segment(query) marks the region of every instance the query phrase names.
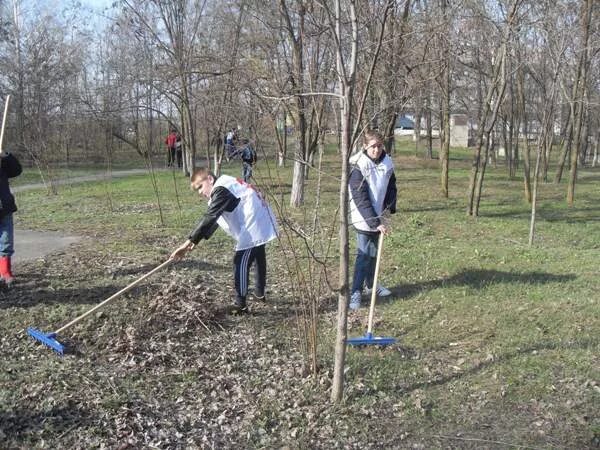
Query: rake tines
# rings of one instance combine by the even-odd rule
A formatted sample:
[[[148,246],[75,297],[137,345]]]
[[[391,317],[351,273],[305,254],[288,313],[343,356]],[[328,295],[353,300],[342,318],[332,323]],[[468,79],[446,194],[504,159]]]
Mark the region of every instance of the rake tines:
[[[65,355],[64,354],[66,347],[57,340],[56,339],[56,333],[44,333],[41,331],[31,327],[27,328],[27,333],[32,337],[43,344],[49,347],[61,355]]]

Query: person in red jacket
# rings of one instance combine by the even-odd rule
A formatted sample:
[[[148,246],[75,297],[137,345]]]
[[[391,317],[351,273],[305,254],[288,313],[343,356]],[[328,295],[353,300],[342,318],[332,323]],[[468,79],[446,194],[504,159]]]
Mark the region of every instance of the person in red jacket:
[[[172,128],[166,138],[165,143],[167,147],[168,156],[167,159],[168,167],[173,166],[176,156],[176,150],[177,134],[176,129]]]

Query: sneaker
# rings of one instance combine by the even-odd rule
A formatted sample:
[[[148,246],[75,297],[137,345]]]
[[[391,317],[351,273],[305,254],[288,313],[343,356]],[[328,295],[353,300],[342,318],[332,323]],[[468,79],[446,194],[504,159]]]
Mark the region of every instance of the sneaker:
[[[229,313],[233,315],[241,315],[248,314],[249,312],[248,307],[245,305],[242,306],[237,304],[232,306],[229,312]]]
[[[360,308],[361,304],[361,298],[362,296],[360,291],[356,291],[352,293],[350,302],[349,307],[352,310],[357,310]]]
[[[231,314],[244,314],[248,313],[248,309],[245,298],[237,298],[234,304],[231,309]]]
[[[386,297],[391,295],[392,293],[390,290],[383,286],[379,284],[378,283],[376,292],[378,297]],[[365,294],[369,295],[373,292],[371,288],[365,288]]]

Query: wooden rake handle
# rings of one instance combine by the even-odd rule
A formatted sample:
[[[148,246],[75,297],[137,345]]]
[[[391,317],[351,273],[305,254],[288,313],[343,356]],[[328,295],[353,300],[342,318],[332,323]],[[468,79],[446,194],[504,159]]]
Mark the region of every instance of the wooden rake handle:
[[[9,103],[10,99],[10,95],[7,95],[5,102],[5,104],[2,122],[2,126],[0,132],[0,154],[3,153],[3,139],[5,127],[7,116]]]
[[[119,297],[123,294],[130,290],[144,280],[163,268],[170,264],[175,260],[169,259],[149,272],[144,275],[133,282],[110,297],[100,303],[83,314],[74,319],[70,322],[54,332],[54,334],[58,334],[70,327],[74,325],[86,317],[90,314],[104,306],[113,300]]]
[[[372,332],[375,306],[377,294],[377,287],[379,271],[383,245],[383,233],[380,233],[379,237],[377,255],[376,263],[371,294],[371,299],[368,320],[368,324],[367,333],[370,335]]]

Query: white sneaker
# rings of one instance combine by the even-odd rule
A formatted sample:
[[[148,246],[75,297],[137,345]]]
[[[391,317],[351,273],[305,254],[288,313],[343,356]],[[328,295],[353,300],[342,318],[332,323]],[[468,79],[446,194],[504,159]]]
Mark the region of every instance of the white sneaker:
[[[377,295],[380,297],[386,297],[391,295],[392,293],[390,290],[383,286],[379,284],[377,286]],[[373,290],[369,288],[365,288],[365,294],[370,295],[372,291]]]
[[[352,293],[350,302],[349,307],[352,310],[357,310],[360,308],[361,304],[361,298],[362,296],[360,291],[356,291]]]

